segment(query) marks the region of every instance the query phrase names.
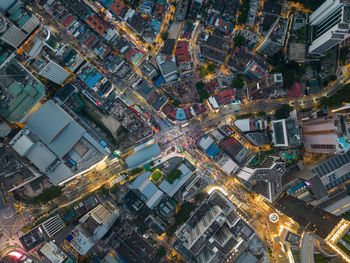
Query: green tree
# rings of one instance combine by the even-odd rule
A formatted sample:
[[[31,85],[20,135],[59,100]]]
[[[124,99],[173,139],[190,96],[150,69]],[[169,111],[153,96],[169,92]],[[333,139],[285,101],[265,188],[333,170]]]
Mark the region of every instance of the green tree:
[[[62,195],[62,191],[61,187],[57,186],[51,186],[51,187],[44,189],[42,193],[37,196],[33,199],[32,198],[32,203],[46,203]]]
[[[240,75],[236,75],[232,81],[231,85],[233,89],[234,88],[240,89],[244,88],[244,80],[242,76]]]
[[[289,104],[283,104],[277,111],[276,109],[275,116],[275,117],[277,120],[282,119],[288,118],[290,113],[293,109]]]
[[[174,224],[169,227],[168,228],[166,231],[167,238],[168,237],[169,237],[173,236],[177,229],[177,225],[175,224]]]
[[[215,71],[216,65],[212,63],[209,63],[207,66],[207,70],[209,73],[213,73]]]
[[[181,102],[179,100],[175,99],[174,101],[173,99],[173,104],[175,107],[179,107],[181,104]]]
[[[204,83],[201,81],[200,81],[196,83],[196,86],[197,92],[199,96],[199,101],[202,102],[206,99],[210,98],[209,97],[209,93],[206,89]]]
[[[245,39],[243,35],[239,33],[237,35],[236,33],[236,37],[235,35],[233,42],[234,40],[234,45],[235,47],[239,47],[243,46],[243,45],[245,41]]]
[[[161,35],[162,40],[165,41],[168,39],[169,33],[167,32],[163,32]]]
[[[175,216],[175,220],[176,224],[180,226],[181,225],[189,218],[191,212],[193,211],[194,207],[192,203],[188,202],[184,202],[180,207],[179,211],[178,212]]]
[[[161,257],[161,258],[165,256],[166,255],[166,251],[164,247],[162,246],[158,248],[157,251],[157,256]]]
[[[166,178],[166,179],[170,184],[174,184],[172,183],[177,179],[181,177],[182,173],[180,170],[176,169],[172,170]]]

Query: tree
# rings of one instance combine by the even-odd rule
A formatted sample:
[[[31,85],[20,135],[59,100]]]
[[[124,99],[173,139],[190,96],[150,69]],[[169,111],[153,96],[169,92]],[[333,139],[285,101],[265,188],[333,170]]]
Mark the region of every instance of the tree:
[[[240,75],[236,75],[234,79],[232,81],[232,88],[235,88],[240,89],[244,88],[244,80],[242,76]]]
[[[157,251],[157,256],[161,257],[161,258],[165,256],[166,255],[166,251],[164,247],[162,246],[158,248]]]
[[[209,93],[206,89],[204,83],[201,81],[200,81],[196,83],[196,86],[197,92],[199,96],[199,101],[202,102],[206,99],[210,98],[209,97]]]
[[[175,107],[179,107],[181,104],[181,102],[179,100],[175,99],[174,101],[173,99],[173,104]]]
[[[175,216],[175,221],[177,225],[182,225],[189,217],[194,208],[194,206],[189,202],[184,202],[180,207],[179,211],[178,212]]]
[[[166,231],[167,238],[168,237],[174,236],[172,235],[176,232],[177,228],[177,226],[178,225],[174,224],[169,227],[168,228]]]
[[[168,39],[169,33],[167,32],[163,32],[161,35],[162,40],[165,41]]]
[[[275,117],[277,120],[282,119],[288,118],[290,113],[293,109],[289,104],[283,104],[277,111],[276,109],[275,116]]]
[[[207,70],[209,73],[213,73],[214,72],[216,67],[215,64],[211,63],[210,62],[207,66]]]
[[[239,47],[243,46],[243,45],[245,41],[245,39],[243,35],[239,33],[237,35],[236,33],[236,37],[235,35],[233,42],[234,40],[234,45],[235,47]]]
[[[51,186],[51,187],[44,189],[42,193],[37,196],[33,199],[32,200],[33,203],[46,203],[62,195],[62,191],[61,187],[55,186]]]
[[[175,169],[173,170],[172,170],[166,178],[167,181],[171,184],[173,184],[175,180],[181,177],[182,173],[180,170],[176,169]]]

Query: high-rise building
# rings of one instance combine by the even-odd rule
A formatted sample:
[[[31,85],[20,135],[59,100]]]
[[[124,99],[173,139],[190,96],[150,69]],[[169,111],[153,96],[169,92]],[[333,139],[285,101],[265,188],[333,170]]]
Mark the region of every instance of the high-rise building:
[[[309,54],[314,55],[321,55],[342,41],[346,39],[350,36],[350,8],[349,4],[342,0],[327,0],[311,15],[309,21],[312,27],[312,33],[313,37],[312,42],[309,48]]]
[[[264,243],[258,239],[254,229],[240,217],[240,209],[235,206],[229,199],[218,190],[214,190],[198,209],[193,212],[190,217],[179,229],[176,233],[176,236],[172,243],[173,248],[189,263],[208,263],[239,262],[262,262],[267,259],[267,255]]]
[[[40,20],[34,15],[30,13],[22,7],[17,9],[12,9],[12,8],[8,11],[10,15],[9,19],[4,16],[0,13],[0,39],[9,45],[17,49],[25,40],[40,24]]]
[[[44,77],[57,84],[61,85],[64,81],[70,77],[70,74],[62,67],[47,57],[42,55],[37,60],[33,65],[34,68],[37,69],[39,75],[43,76]]]
[[[288,29],[288,18],[283,17],[279,17],[271,27],[264,38],[264,39],[259,46],[257,50],[260,53],[271,57],[271,56],[275,55],[278,51],[284,47]]]
[[[277,157],[269,156],[264,159],[263,161],[256,163],[256,158],[255,158],[238,172],[237,176],[245,181],[251,185],[255,191],[267,201],[271,203],[275,201],[282,191],[282,176],[286,173],[285,163],[278,161]]]
[[[286,195],[283,196],[276,202],[275,207],[298,223],[304,230],[306,232],[314,236],[318,239],[324,240],[331,247],[348,262],[350,262],[350,235],[349,230],[350,226],[350,222],[339,216],[334,215],[318,207],[305,202],[293,196]]]
[[[339,114],[337,115],[330,115],[313,119],[308,120],[303,122],[302,125],[304,143],[305,151],[315,153],[334,154],[345,152],[349,149],[348,139],[349,139],[348,123],[346,117],[343,115]]]

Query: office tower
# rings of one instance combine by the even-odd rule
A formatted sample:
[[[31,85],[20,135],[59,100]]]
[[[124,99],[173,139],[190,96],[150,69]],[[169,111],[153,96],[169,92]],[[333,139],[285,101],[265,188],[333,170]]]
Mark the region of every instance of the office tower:
[[[271,56],[275,55],[278,51],[284,47],[285,41],[287,35],[288,27],[288,18],[283,17],[279,17],[271,27],[261,43],[257,50],[260,53],[271,57]]]
[[[316,238],[325,240],[327,244],[331,247],[348,262],[350,262],[350,235],[349,230],[350,226],[350,222],[339,216],[334,215],[318,207],[305,202],[293,196],[285,195],[280,198],[275,204],[275,208],[291,218],[299,224],[304,230],[306,232],[316,237]]]
[[[349,149],[349,145],[347,142],[349,138],[348,129],[349,124],[348,123],[345,116],[338,114],[340,115],[330,115],[313,119],[308,120],[303,122],[302,126],[304,141],[304,147],[307,152],[329,154],[337,154],[345,152]]]
[[[44,56],[42,56],[38,59],[40,63],[37,63],[37,67],[39,71],[39,75],[40,75],[54,82],[59,85],[63,83],[70,75],[65,69],[53,61],[48,58]]]
[[[12,9],[12,8],[8,11],[11,16],[8,19],[0,13],[0,39],[9,45],[17,49],[33,31],[39,26],[40,20],[35,16],[30,13],[22,7],[17,9]]]
[[[309,55],[322,55],[331,48],[333,47],[350,36],[350,9],[349,4],[344,1],[340,0],[326,0],[310,17],[310,23],[312,27],[312,35],[313,37],[312,42],[309,48]]]
[[[251,185],[254,190],[268,202],[273,203],[278,197],[282,191],[282,177],[286,171],[285,163],[278,161],[278,157],[268,156],[261,163],[257,164],[253,163],[256,162],[253,160],[238,172],[237,176],[245,181]]]

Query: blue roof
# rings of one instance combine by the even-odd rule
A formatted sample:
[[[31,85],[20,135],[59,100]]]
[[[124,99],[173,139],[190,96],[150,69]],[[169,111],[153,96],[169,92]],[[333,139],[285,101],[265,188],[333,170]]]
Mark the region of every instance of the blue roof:
[[[155,82],[154,82],[157,87],[160,87],[162,83],[165,83],[164,78],[161,76],[159,76]]]
[[[288,193],[293,194],[299,190],[305,187],[306,187],[306,186],[305,182],[302,182],[292,187],[288,190]]]
[[[216,157],[220,152],[220,150],[214,143],[206,150],[206,154],[212,158]]]
[[[138,189],[146,180],[148,180],[151,175],[151,172],[147,171],[149,172],[146,172],[138,176],[132,184],[132,188],[134,189]]]
[[[185,120],[186,120],[186,115],[184,110],[180,108],[178,109],[177,110],[176,115],[176,119],[180,121]]]
[[[102,77],[102,75],[101,74],[97,72],[95,75],[89,77],[85,82],[91,89]]]
[[[132,184],[133,189],[139,189],[142,194],[148,198],[146,199],[151,199],[154,194],[158,191],[158,189],[154,184],[153,182],[149,180],[150,175],[151,177],[151,172],[145,172],[137,177],[135,181]],[[142,187],[140,186],[145,185]]]
[[[150,159],[155,156],[159,154],[161,151],[157,143],[156,143],[149,146],[145,147],[131,155],[132,156],[127,157],[125,161],[130,168],[136,167],[142,164]]]

